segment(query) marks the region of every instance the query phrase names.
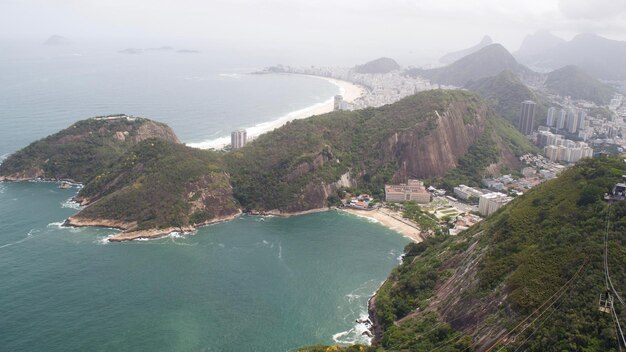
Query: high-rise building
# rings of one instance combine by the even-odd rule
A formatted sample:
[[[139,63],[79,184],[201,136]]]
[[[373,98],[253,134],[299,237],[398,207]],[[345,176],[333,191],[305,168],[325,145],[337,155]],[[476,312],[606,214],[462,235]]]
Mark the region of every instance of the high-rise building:
[[[340,110],[343,102],[343,96],[341,95],[335,95],[334,98],[334,111],[336,111]]]
[[[574,109],[570,109],[567,113],[567,115],[566,128],[569,133],[576,133],[578,129],[578,115],[576,110]]]
[[[236,149],[243,147],[246,143],[247,138],[247,134],[246,130],[236,130],[238,131],[233,131],[231,134],[231,146],[233,150]]]
[[[578,113],[578,129],[584,129],[585,127],[586,116],[587,116],[585,111],[583,110],[579,110]]]
[[[548,112],[546,122],[546,126],[552,127],[556,125],[557,115],[557,111],[555,107],[550,107],[548,110]]]
[[[534,122],[535,109],[536,105],[533,101],[528,100],[521,103],[521,108],[518,129],[521,133],[525,135],[529,135],[533,132]]]
[[[563,109],[561,109],[559,113],[559,115],[557,119],[556,128],[560,130],[564,129],[566,124],[566,120],[567,112]]]

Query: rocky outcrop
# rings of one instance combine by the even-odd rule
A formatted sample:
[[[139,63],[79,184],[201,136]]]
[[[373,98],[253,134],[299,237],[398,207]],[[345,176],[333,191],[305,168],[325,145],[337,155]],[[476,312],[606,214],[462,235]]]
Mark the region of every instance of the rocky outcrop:
[[[465,106],[451,106],[449,110],[441,112],[437,112],[436,127],[424,136],[424,130],[428,128],[427,124],[421,124],[410,130],[396,133],[382,143],[381,147],[383,151],[383,163],[397,161],[399,168],[392,178],[396,182],[404,182],[409,178],[429,178],[437,176],[442,176],[449,170],[457,166],[458,161],[468,150],[473,143],[485,131],[485,117],[488,112],[485,106],[479,111],[477,111],[471,122],[467,121],[467,117],[464,113]]]

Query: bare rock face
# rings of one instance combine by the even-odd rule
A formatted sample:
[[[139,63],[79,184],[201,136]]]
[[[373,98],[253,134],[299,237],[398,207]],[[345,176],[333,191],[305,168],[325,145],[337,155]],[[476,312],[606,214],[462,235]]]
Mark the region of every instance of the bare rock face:
[[[404,182],[408,178],[428,178],[436,176],[442,176],[449,170],[457,166],[458,161],[468,150],[477,138],[481,136],[485,129],[485,119],[486,109],[477,112],[471,123],[467,123],[467,118],[460,106],[452,106],[449,110],[437,114],[436,127],[428,134],[422,137],[425,126],[421,125],[411,130],[397,133],[392,136],[382,143],[381,148],[383,149],[384,161],[398,160],[399,168],[392,179],[397,182]]]

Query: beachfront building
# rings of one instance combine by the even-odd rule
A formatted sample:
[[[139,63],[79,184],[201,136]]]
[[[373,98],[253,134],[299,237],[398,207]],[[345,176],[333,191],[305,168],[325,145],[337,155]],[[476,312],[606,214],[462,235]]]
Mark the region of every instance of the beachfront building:
[[[334,100],[333,107],[334,111],[341,111],[339,110],[347,111],[351,111],[355,109],[354,104],[353,104],[349,102],[345,101],[342,95],[335,95]]]
[[[340,110],[341,109],[341,105],[343,102],[343,96],[341,95],[335,95],[334,98],[334,105],[333,110],[336,111]]]
[[[512,200],[512,198],[502,193],[498,192],[492,192],[480,196],[479,201],[479,210],[480,214],[484,216],[488,216],[492,214],[500,208],[505,205]]]
[[[246,130],[236,130],[238,131],[233,131],[231,134],[231,146],[233,150],[236,149],[243,147],[246,143],[247,138],[247,134]]]
[[[430,202],[430,193],[426,189],[421,181],[412,179],[409,179],[406,184],[392,185],[385,185],[385,198],[386,202],[404,202],[413,201],[420,204],[425,204]]]
[[[464,185],[459,185],[459,186],[453,188],[454,193],[458,198],[463,200],[467,200],[471,197],[476,197],[476,198],[480,197],[483,193],[480,191],[474,188]]]

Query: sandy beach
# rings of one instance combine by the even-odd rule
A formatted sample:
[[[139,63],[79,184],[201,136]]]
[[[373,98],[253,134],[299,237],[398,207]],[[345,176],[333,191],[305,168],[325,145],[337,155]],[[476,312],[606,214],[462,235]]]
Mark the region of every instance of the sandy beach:
[[[370,211],[351,208],[342,208],[341,210],[351,214],[367,218],[374,219],[382,225],[401,234],[406,237],[417,243],[423,241],[423,239],[420,235],[420,231],[417,225],[413,225],[407,220],[401,219],[401,213],[394,213],[389,210],[385,209],[384,210],[378,209]]]
[[[333,111],[334,96],[325,101],[293,112],[271,121],[260,123],[254,126],[246,128],[248,140],[252,140],[262,134],[273,130],[284,125],[288,122],[293,120],[306,118],[311,116],[323,114]],[[349,82],[318,76],[306,75],[306,76],[325,80],[339,87],[341,96],[342,94],[346,102],[353,102],[365,93],[365,88]],[[196,143],[187,143],[188,146],[201,149],[221,149],[230,143],[230,136],[226,136],[215,139]]]

